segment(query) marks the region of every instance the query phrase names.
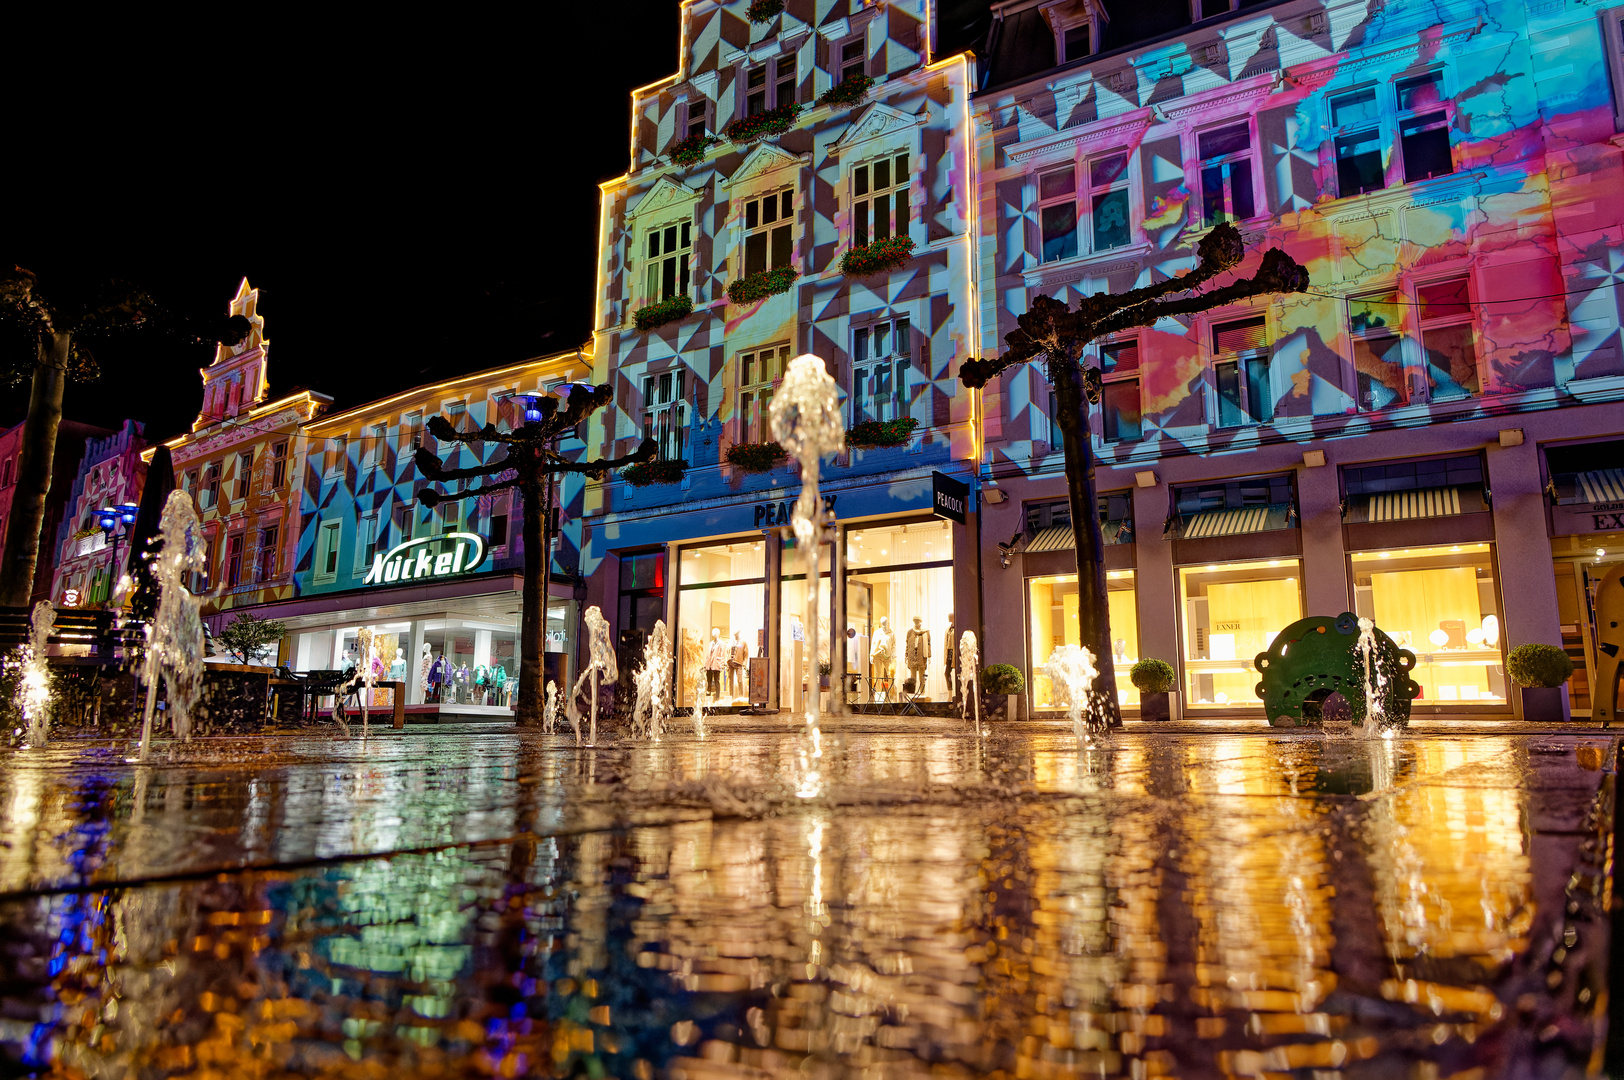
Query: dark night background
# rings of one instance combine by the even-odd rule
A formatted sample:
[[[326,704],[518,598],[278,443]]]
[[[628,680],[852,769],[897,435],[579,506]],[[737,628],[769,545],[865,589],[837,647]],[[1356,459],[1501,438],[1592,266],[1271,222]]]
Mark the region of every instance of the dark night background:
[[[0,258],[37,272],[44,295],[61,275],[123,277],[143,286],[168,307],[201,317],[223,312],[243,275],[259,289],[270,345],[272,395],[303,385],[331,395],[341,409],[425,382],[575,347],[589,339],[595,273],[598,181],[623,173],[629,161],[629,91],[677,70],[677,0],[620,0],[614,3],[537,5],[514,14],[459,10],[455,19],[398,17],[363,26],[175,23],[176,33],[214,35],[181,45],[148,47],[164,29],[144,23],[105,27],[64,78],[41,77],[41,86],[78,89],[27,95],[14,126],[9,166],[0,177],[11,210],[0,232]],[[103,371],[98,382],[69,386],[64,417],[113,427],[127,416],[144,422],[152,439],[187,429],[202,400],[197,369],[210,362],[213,350],[137,333],[87,342]],[[939,56],[981,44],[988,26],[987,0],[945,0]],[[1107,41],[1139,31],[1125,24],[1181,20],[1185,0],[1116,1]],[[0,390],[0,425],[19,423],[26,410],[27,385]],[[38,147],[15,129],[34,126]]]

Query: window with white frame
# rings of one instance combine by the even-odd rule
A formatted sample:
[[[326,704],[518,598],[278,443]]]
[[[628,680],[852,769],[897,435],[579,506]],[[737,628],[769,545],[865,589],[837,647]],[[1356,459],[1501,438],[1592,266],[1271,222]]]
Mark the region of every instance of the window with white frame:
[[[1236,123],[1197,134],[1203,224],[1208,227],[1224,221],[1246,220],[1254,216],[1256,211],[1253,188],[1253,148],[1249,121]]]
[[[853,423],[893,420],[908,415],[908,376],[912,360],[912,337],[909,317],[905,315],[856,327],[853,332],[851,402]]]
[[[1403,165],[1404,183],[1411,183],[1437,176],[1448,175],[1454,171],[1450,143],[1450,107],[1443,92],[1443,72],[1434,70],[1399,81],[1396,86],[1398,142]]]
[[[327,581],[336,579],[339,554],[341,522],[335,521],[323,521],[318,537],[315,565],[315,573],[318,578]]]
[[[794,192],[788,189],[750,199],[744,205],[745,238],[744,245],[744,276],[790,265],[793,245]]]
[[[341,474],[345,467],[348,440],[346,435],[338,435],[327,441],[325,452],[325,474],[330,477]]]
[[[1409,396],[1409,382],[1405,370],[1403,340],[1400,330],[1400,317],[1403,307],[1399,291],[1395,288],[1349,298],[1349,321],[1358,408],[1362,411],[1374,411],[1406,404]]]
[[[383,424],[369,426],[366,433],[363,451],[362,471],[369,471],[377,467],[383,462],[387,437],[387,425]]]
[[[1042,6],[1055,36],[1056,62],[1062,64],[1078,60],[1091,54],[1099,38],[1100,19],[1096,5],[1092,3],[1050,3]]]
[[[199,509],[208,510],[218,506],[221,480],[221,466],[217,464],[210,464],[205,467],[203,481],[198,497]]]
[[[271,449],[272,456],[270,474],[270,486],[272,490],[280,490],[286,484],[287,478],[288,452],[289,444],[285,440],[274,443]]]
[[[1228,13],[1236,9],[1238,0],[1191,0],[1191,15],[1192,21],[1199,21]]]
[[[444,409],[444,415],[450,426],[454,431],[463,432],[467,418],[467,408],[466,403],[459,401],[453,401],[445,404]]]
[[[259,543],[256,568],[256,581],[267,581],[276,577],[278,566],[278,551],[279,529],[278,525],[270,525],[259,530]]]
[[[1416,289],[1417,313],[1430,400],[1444,400],[1477,395],[1481,390],[1468,276],[1461,275],[1418,284]]]
[[[688,404],[685,398],[686,381],[684,368],[675,368],[643,376],[644,417],[643,424],[644,439],[655,439],[660,460],[684,460]]]
[[[1139,441],[1142,437],[1142,411],[1140,391],[1140,341],[1135,338],[1104,342],[1099,348],[1100,368],[1102,380],[1100,408],[1101,423],[1100,432],[1102,440],[1109,443]]]
[[[233,489],[233,501],[239,501],[246,500],[250,492],[254,456],[252,450],[238,454],[236,475],[234,479]]]
[[[862,35],[839,44],[839,66],[837,71],[831,73],[837,83],[866,74],[866,43]]]
[[[1212,328],[1212,351],[1219,427],[1234,427],[1272,420],[1274,399],[1270,377],[1270,350],[1265,317],[1258,316],[1215,324]]]
[[[355,547],[353,567],[356,573],[364,573],[370,566],[374,555],[380,548],[379,515],[375,512],[362,515],[358,518],[355,540]]]
[[[765,63],[754,65],[747,69],[745,83],[745,115],[752,116],[795,102],[797,79],[797,63],[794,54],[775,58]]]
[[[1081,191],[1077,181],[1077,167],[1071,164],[1041,173],[1038,178],[1039,220],[1042,239],[1042,262],[1073,257],[1083,248],[1090,252],[1100,252],[1127,244],[1131,238],[1129,223],[1128,155],[1122,151],[1093,157],[1083,163]]]
[[[852,222],[854,246],[861,247],[893,235],[908,236],[911,210],[910,192],[909,153],[902,152],[855,166],[852,176]]]
[[[649,228],[646,241],[647,261],[645,276],[645,301],[652,303],[688,293],[690,279],[691,221],[684,221]]]
[[[509,525],[511,508],[511,495],[505,491],[492,500],[487,539],[491,549],[504,549],[508,542]]]
[[[689,97],[685,104],[684,130],[686,138],[695,138],[704,135],[708,129],[709,100],[703,97]]]
[[[782,377],[790,359],[790,347],[787,343],[760,347],[738,355],[737,366],[739,389],[739,441],[745,443],[763,443],[772,441],[770,418],[770,408],[776,385]]]
[[[243,561],[244,535],[236,532],[227,538],[225,560],[223,568],[225,587],[233,588],[243,583]]]
[[[1330,104],[1338,182],[1338,193],[1342,197],[1383,189],[1386,185],[1383,150],[1384,146],[1377,87],[1367,86],[1331,97]]]

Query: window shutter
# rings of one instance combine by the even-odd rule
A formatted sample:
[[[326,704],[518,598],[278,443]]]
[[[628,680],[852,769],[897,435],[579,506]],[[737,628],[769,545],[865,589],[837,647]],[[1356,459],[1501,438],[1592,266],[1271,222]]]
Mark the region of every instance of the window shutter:
[[[736,355],[724,361],[722,377],[723,396],[722,413],[728,419],[724,422],[722,436],[718,447],[719,455],[725,455],[727,448],[740,440],[742,427],[742,418],[740,414],[740,402],[737,378],[738,368],[738,359]]]
[[[1213,330],[1213,348],[1216,355],[1232,355],[1264,349],[1267,345],[1266,319],[1260,318],[1241,320],[1216,325]]]
[[[830,59],[831,46],[829,40],[820,34],[816,38],[815,61],[816,67],[828,73],[833,74]],[[831,81],[838,81],[837,78]]]

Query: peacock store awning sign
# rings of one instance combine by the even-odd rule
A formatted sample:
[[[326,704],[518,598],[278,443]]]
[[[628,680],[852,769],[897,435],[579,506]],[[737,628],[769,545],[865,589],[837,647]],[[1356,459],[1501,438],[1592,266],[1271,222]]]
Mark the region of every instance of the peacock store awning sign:
[[[451,532],[442,535],[424,537],[403,542],[385,553],[377,554],[363,581],[365,585],[445,578],[475,571],[484,560],[487,546],[485,537],[469,532]]]

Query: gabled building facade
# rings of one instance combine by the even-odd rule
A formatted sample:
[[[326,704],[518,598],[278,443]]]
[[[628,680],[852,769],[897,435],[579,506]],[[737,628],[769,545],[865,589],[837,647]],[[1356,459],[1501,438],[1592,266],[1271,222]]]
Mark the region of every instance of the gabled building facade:
[[[1419,656],[1417,713],[1513,715],[1518,697],[1504,676],[1504,651],[1526,641],[1565,645],[1580,667],[1568,690],[1575,715],[1588,714],[1596,645],[1588,590],[1624,551],[1624,373],[1618,285],[1624,260],[1623,7],[1561,1],[1199,3],[1191,21],[1151,40],[1092,52],[1065,34],[1111,12],[1089,3],[997,4],[974,109],[979,183],[980,349],[993,354],[1035,295],[1076,298],[1161,282],[1194,266],[1195,245],[1217,221],[1235,222],[1253,251],[1280,245],[1311,271],[1310,291],[1172,319],[1094,345],[1087,360],[1102,371],[1102,399],[1092,418],[1120,686],[1135,705],[1122,669],[1140,656],[1174,663],[1185,714],[1261,716],[1254,657],[1301,615],[1365,615]],[[1034,708],[1060,707],[1040,669],[1054,646],[1077,640],[1076,588],[1060,452],[1044,373],[1030,365],[987,387],[984,416],[988,535],[1017,537],[1015,558],[982,560],[988,588],[1022,601],[987,609],[985,659],[1028,669]]]
[[[121,504],[139,505],[148,467],[141,454],[147,445],[141,424],[127,419],[118,432],[105,438],[87,439],[84,454],[65,505],[63,517],[54,535],[54,546],[45,553],[45,558],[55,557],[50,597],[54,604],[69,607],[107,607],[114,588],[129,562],[128,529],[120,524],[120,542],[114,547],[99,523],[101,510]]]
[[[975,341],[973,276],[974,198],[968,106],[976,72],[969,56],[935,57],[932,5],[923,0],[871,5],[851,0],[790,0],[763,22],[751,22],[747,0],[700,0],[683,6],[678,72],[634,93],[630,170],[601,186],[601,224],[593,381],[615,386],[615,403],[590,425],[591,452],[619,455],[654,437],[662,457],[690,463],[681,484],[633,486],[618,475],[587,485],[579,542],[589,598],[611,621],[625,671],[657,618],[670,625],[678,654],[677,705],[690,707],[701,692],[724,706],[765,699],[789,708],[816,688],[820,663],[848,675],[833,684],[863,700],[901,694],[905,634],[912,628],[932,643],[915,692],[944,700],[943,648],[953,615],[972,626],[978,605],[973,529],[932,518],[932,473],[967,482],[978,458],[973,399],[957,382],[957,364]],[[795,467],[771,457],[770,403],[791,358],[809,352],[824,358],[850,425],[884,430],[896,445],[852,449],[824,469],[822,490],[839,523],[819,606],[836,632],[829,655],[802,655],[804,589],[781,534],[800,483]]]
[[[217,347],[214,362],[202,371],[203,406],[190,432],[164,442],[172,454],[177,487],[192,495],[207,544],[208,562],[206,616],[289,598],[294,592],[293,573],[298,523],[297,483],[303,467],[301,427],[327,409],[331,397],[305,389],[272,398],[268,378],[268,343],[257,307],[259,295],[244,278],[229,306],[229,314],[245,316],[252,330],[239,345]],[[150,464],[155,448],[149,448],[142,456]]]
[[[427,483],[414,465],[414,452],[424,446],[452,468],[465,468],[504,457],[504,444],[440,444],[427,429],[428,420],[441,415],[458,430],[478,430],[491,423],[504,432],[524,422],[517,394],[548,394],[591,374],[584,352],[572,350],[409,390],[312,421],[302,428],[304,468],[295,485],[298,522],[294,595],[255,612],[288,625],[281,659],[299,670],[341,670],[360,661],[360,630],[370,630],[381,656],[379,679],[404,682],[407,705],[416,719],[511,717],[517,692],[523,575],[522,504],[515,490],[426,509],[416,499]],[[578,618],[575,547],[559,527],[580,515],[579,485],[556,505],[545,649],[546,676],[562,684],[571,676]],[[583,448],[581,439],[568,438],[557,447],[566,454]]]

